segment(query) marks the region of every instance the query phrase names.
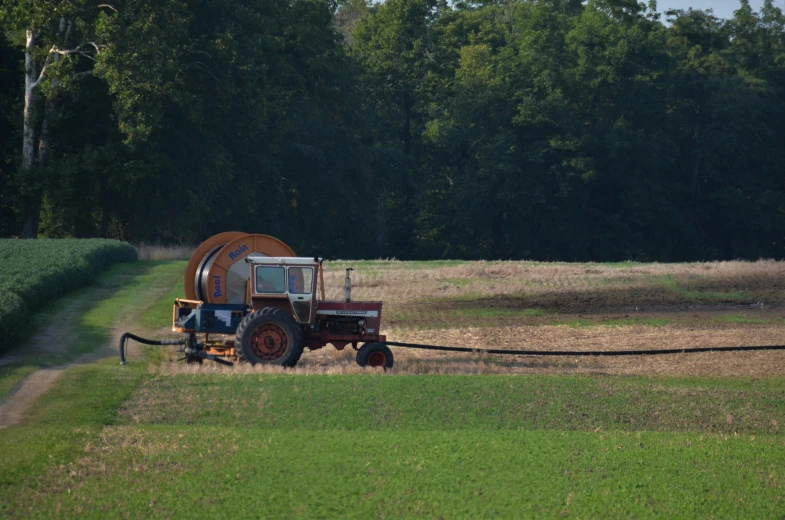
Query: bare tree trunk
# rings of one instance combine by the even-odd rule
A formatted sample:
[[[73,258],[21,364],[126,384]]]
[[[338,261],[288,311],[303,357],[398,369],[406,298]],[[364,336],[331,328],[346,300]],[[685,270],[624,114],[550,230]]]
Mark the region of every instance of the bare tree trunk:
[[[39,85],[45,73],[49,61],[49,57],[39,74],[36,69],[33,53],[37,44],[35,31],[31,29],[26,31],[25,62],[25,97],[23,121],[23,158],[22,165],[24,180],[28,190],[25,212],[25,220],[22,232],[23,238],[36,238],[38,233],[41,207],[43,192],[42,179],[34,177],[33,168],[35,164],[35,133],[34,129],[35,109]],[[54,100],[49,96],[45,103],[45,110],[39,137],[38,156],[38,164],[43,165],[48,163],[50,155],[50,126],[55,114],[56,108]],[[65,43],[70,37],[72,32],[73,24],[62,17],[59,26],[59,36]],[[62,56],[55,52],[52,59],[56,64]]]
[[[56,106],[52,93],[46,99],[44,117],[42,123],[39,139],[38,163],[44,165],[48,163],[49,159],[50,129],[51,122],[55,116]],[[67,44],[72,32],[73,23],[69,23],[65,17],[61,17],[59,25],[59,35],[63,44]],[[52,60],[55,63],[59,62],[61,57],[59,54],[54,54]],[[54,87],[59,84],[59,80],[53,80],[52,85]]]
[[[55,113],[56,108],[54,100],[50,98],[47,98],[45,104],[44,116],[39,137],[38,158],[38,163],[42,165],[47,164],[49,160],[50,136],[50,125]]]
[[[22,238],[36,238],[38,231],[38,223],[40,215],[40,190],[37,182],[32,182],[32,170],[34,166],[35,152],[34,111],[38,85],[36,67],[33,57],[33,53],[36,43],[36,36],[33,30],[26,30],[25,62],[25,88],[23,122],[23,147],[22,168],[26,183],[32,192],[28,194],[28,202],[25,209],[25,220],[22,232]]]

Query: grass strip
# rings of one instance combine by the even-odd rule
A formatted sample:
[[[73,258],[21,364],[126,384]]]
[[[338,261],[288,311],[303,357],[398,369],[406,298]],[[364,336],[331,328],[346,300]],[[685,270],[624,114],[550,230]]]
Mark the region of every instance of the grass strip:
[[[65,298],[54,301],[31,319],[40,328],[52,325],[55,320],[65,320],[61,328],[63,335],[51,339],[59,343],[59,348],[45,348],[45,354],[39,349],[22,344],[12,354],[19,359],[12,363],[12,367],[27,365],[37,367],[54,366],[71,360],[79,355],[93,351],[97,347],[110,341],[116,328],[134,324],[139,316],[147,316],[147,308],[161,309],[165,306],[169,308],[168,316],[156,329],[171,322],[171,287],[181,282],[184,262],[146,261],[118,264],[109,268],[99,276],[94,285],[71,292]],[[78,312],[62,313],[75,302],[79,303]],[[0,372],[0,389],[5,385],[4,380],[12,375]],[[9,346],[7,350],[14,350]]]
[[[122,369],[115,360],[108,360],[100,364],[70,368],[58,379],[52,389],[34,404],[24,424],[2,430],[0,443],[0,496],[6,496],[8,488],[21,487],[40,488],[40,479],[47,467],[66,464],[83,452],[85,444],[95,438],[105,424],[111,424],[114,420],[116,410],[130,395],[146,374],[142,366]]]
[[[785,489],[785,447],[779,437],[732,437],[646,432],[470,431],[295,431],[194,426],[184,427],[107,427],[98,443],[89,445],[78,461],[50,469],[38,489],[23,489],[7,495],[1,511],[10,517],[63,515],[94,519],[114,516],[167,518],[244,517],[325,518],[527,518],[534,517],[671,518],[675,517],[772,518],[781,514]]]
[[[140,315],[137,324],[144,329],[155,330],[165,327],[171,326],[172,318],[172,307],[176,298],[185,298],[182,274],[185,270],[187,262],[168,262],[166,267],[172,270],[179,275],[176,279],[171,282],[166,282],[171,289]]]
[[[779,434],[785,426],[785,380],[770,380],[763,384],[753,380],[714,380],[671,382],[656,379],[623,377],[474,375],[468,376],[300,375],[202,374],[201,373],[159,377],[147,381],[122,408],[121,416],[130,423],[232,426],[294,430],[495,430],[552,429],[569,431],[622,430],[677,431],[721,434]]]

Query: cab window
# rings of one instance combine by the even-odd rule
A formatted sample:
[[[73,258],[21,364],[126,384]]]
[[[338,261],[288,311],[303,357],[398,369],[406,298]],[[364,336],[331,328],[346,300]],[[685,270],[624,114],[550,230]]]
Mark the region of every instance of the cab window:
[[[256,266],[256,293],[284,293],[286,288],[285,279],[285,271],[283,267],[265,266]]]
[[[289,267],[288,274],[289,294],[310,294],[312,290],[313,278],[313,268],[307,267]]]

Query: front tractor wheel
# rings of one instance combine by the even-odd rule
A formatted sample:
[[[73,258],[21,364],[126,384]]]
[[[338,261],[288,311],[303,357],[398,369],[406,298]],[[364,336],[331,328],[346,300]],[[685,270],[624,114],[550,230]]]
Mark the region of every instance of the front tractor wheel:
[[[289,367],[295,366],[303,352],[304,346],[303,331],[292,315],[280,309],[274,308],[262,308],[246,316],[238,327],[236,334],[236,353],[240,361],[249,363],[253,365],[261,364],[279,365]]]
[[[360,366],[381,367],[386,370],[393,367],[394,361],[392,352],[386,344],[380,343],[365,343],[358,351],[356,361]]]

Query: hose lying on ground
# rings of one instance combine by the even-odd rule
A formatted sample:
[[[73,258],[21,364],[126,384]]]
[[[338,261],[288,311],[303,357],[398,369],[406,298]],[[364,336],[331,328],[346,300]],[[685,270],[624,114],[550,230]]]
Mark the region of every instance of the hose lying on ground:
[[[407,348],[443,351],[509,355],[542,356],[626,356],[652,355],[685,354],[707,352],[748,351],[777,350],[785,350],[785,345],[755,346],[709,347],[678,349],[627,350],[619,351],[559,351],[484,349],[461,347],[430,345],[387,341],[387,345]],[[121,365],[125,365],[125,347],[128,339],[132,339],[140,343],[151,345],[181,345],[187,343],[187,339],[159,340],[153,340],[140,337],[130,333],[125,333],[120,337],[119,348]],[[200,352],[197,356],[203,359],[208,359],[229,366],[234,364],[216,356]]]
[[[125,352],[126,343],[128,339],[132,339],[140,343],[148,345],[179,345],[188,343],[186,339],[160,340],[153,340],[140,337],[130,333],[125,333],[120,337],[119,344],[119,350],[121,365],[126,365]]]
[[[441,346],[387,341],[386,345],[417,349],[460,352],[533,356],[629,356],[648,355],[685,354],[707,352],[748,351],[777,350],[785,350],[785,345],[759,346],[704,347],[680,349],[625,350],[621,351],[556,351],[522,350],[482,349],[463,347]]]

